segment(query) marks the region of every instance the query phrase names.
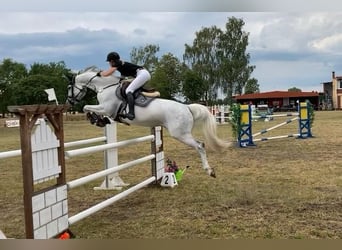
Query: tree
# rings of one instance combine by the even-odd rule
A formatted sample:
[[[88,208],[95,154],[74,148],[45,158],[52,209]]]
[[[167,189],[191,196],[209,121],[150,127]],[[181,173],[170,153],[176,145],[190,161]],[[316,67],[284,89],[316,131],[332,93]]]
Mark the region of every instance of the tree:
[[[223,34],[221,30],[215,26],[208,28],[203,28],[198,32],[196,32],[196,37],[194,40],[192,45],[185,44],[185,52],[183,58],[185,64],[199,76],[204,83],[200,85],[203,87],[203,91],[204,96],[202,97],[203,101],[211,101],[215,99],[217,95],[217,89],[215,84],[220,78],[219,71],[219,66],[216,54],[220,36]]]
[[[248,45],[248,33],[244,32],[242,29],[245,23],[242,19],[238,19],[234,17],[231,17],[226,24],[226,30],[220,36],[218,45],[217,54],[219,64],[220,68],[220,72],[221,80],[217,82],[218,86],[222,88],[227,97],[229,104],[232,104],[233,100],[232,99],[233,94],[242,94],[242,91],[249,79],[255,67],[250,65],[249,64],[250,54],[245,52]]]
[[[26,77],[21,79],[13,86],[13,90],[16,93],[15,98],[15,104],[18,105],[43,104],[48,103],[48,97],[44,89],[54,88],[56,93],[57,100],[61,103],[65,103],[66,99],[67,91],[68,80],[65,76],[70,73],[70,69],[66,69],[64,62],[60,62],[56,63],[50,62],[52,63],[46,64],[34,63],[31,67]]]
[[[15,100],[16,105],[26,105],[41,104],[45,104],[48,102],[47,95],[44,90],[48,88],[52,88],[54,83],[54,79],[47,75],[38,74],[40,75],[29,75],[28,77],[21,79],[15,87],[15,91],[16,95]]]
[[[30,76],[34,75],[38,75],[49,76],[49,78],[51,78],[50,84],[46,84],[52,86],[49,88],[54,88],[56,93],[57,100],[61,103],[65,103],[66,100],[67,86],[69,84],[69,80],[66,76],[70,75],[71,69],[67,68],[64,62],[60,61],[61,62],[50,62],[49,64],[45,64],[35,63],[31,66],[29,73]],[[41,79],[44,80],[44,77]]]
[[[149,85],[157,89],[161,93],[161,97],[168,99],[177,99],[176,96],[180,93],[181,89],[182,70],[182,66],[178,58],[169,52],[168,54],[163,55],[159,62],[157,63],[155,71]]]
[[[182,88],[182,92],[185,97],[187,102],[200,102],[201,98],[204,94],[205,90],[205,84],[201,77],[195,72],[190,69],[186,69],[184,75],[184,80]]]
[[[160,50],[159,45],[156,45],[150,44],[143,47],[142,46],[138,48],[134,47],[133,48],[130,54],[131,60],[134,63],[145,67],[149,72],[153,73],[158,62],[158,58],[155,54]]]
[[[197,33],[192,46],[185,44],[185,53],[183,57],[184,61],[188,67],[198,74],[204,82],[204,94],[203,99],[210,103],[217,98],[218,90],[222,90],[226,97],[228,104],[232,104],[232,98],[233,94],[241,94],[250,78],[255,66],[249,65],[250,56],[246,51],[248,44],[248,34],[242,30],[244,24],[243,20],[233,17],[228,19],[225,28],[225,32],[215,26],[208,28],[203,28]]]
[[[246,94],[259,93],[260,91],[259,87],[258,80],[254,78],[247,80],[247,82],[245,88],[244,94]]]
[[[290,88],[287,90],[290,92],[302,92],[302,90],[298,88],[294,87]]]
[[[3,117],[7,111],[7,106],[11,105],[15,105],[14,97],[18,94],[14,90],[14,86],[23,78],[27,76],[27,70],[24,64],[12,61],[12,60],[8,58],[4,59],[0,65],[0,111]]]

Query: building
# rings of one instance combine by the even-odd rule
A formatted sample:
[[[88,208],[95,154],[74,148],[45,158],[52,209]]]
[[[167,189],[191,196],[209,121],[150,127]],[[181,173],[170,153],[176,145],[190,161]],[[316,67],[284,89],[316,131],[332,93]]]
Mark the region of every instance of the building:
[[[320,102],[320,94],[317,92],[305,92],[283,91],[270,91],[272,92],[255,93],[242,95],[240,96],[235,96],[236,102],[242,104],[252,104],[257,106],[260,105],[268,105],[269,108],[273,108],[273,111],[293,111],[297,110],[297,106],[298,102],[304,102],[308,100],[312,103],[315,109],[318,109]]]
[[[322,108],[326,110],[337,110],[335,109],[341,110],[342,108],[342,76],[336,76],[334,71],[333,73],[332,71],[332,81],[328,82],[323,82],[323,93]]]

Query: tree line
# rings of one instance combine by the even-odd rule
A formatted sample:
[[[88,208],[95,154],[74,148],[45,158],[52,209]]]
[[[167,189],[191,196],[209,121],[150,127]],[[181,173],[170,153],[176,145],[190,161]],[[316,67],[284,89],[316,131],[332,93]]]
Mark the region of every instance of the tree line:
[[[182,60],[171,53],[167,53],[158,58],[157,54],[161,48],[156,44],[149,44],[138,47],[133,47],[130,53],[130,58],[132,62],[146,67],[151,73],[152,78],[146,85],[157,89],[161,94],[161,98],[172,99],[188,103],[199,102],[209,105],[216,104],[232,104],[234,95],[259,92],[259,87],[257,79],[250,77],[256,66],[250,65],[250,54],[246,52],[248,44],[248,33],[243,30],[244,20],[233,17],[229,17],[223,31],[216,26],[204,27],[196,33],[192,44],[185,44],[185,49]],[[4,58],[0,65],[0,113],[5,114],[9,105],[26,105],[47,103],[47,95],[44,90],[50,88],[54,88],[58,102],[63,104],[67,97],[67,86],[69,82],[69,78],[73,73],[63,61],[44,64],[36,62],[28,70],[23,63],[16,62],[9,58]],[[80,111],[85,103],[92,104],[96,103],[95,93],[91,93],[74,109]]]

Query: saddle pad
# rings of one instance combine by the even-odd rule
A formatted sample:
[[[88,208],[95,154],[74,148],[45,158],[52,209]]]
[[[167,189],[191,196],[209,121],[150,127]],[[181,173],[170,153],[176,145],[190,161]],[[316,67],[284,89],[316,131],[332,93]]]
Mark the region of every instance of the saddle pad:
[[[154,97],[147,97],[142,94],[140,92],[135,94],[135,104],[136,106],[145,107],[154,99],[156,98]],[[121,91],[121,87],[118,87],[116,90],[116,94],[119,99],[126,102],[125,98],[122,96]]]

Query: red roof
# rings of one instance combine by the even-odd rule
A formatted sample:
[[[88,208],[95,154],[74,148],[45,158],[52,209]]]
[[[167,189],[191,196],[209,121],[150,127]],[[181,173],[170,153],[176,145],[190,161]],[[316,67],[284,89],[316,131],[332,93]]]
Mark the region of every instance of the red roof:
[[[317,92],[304,92],[284,91],[270,91],[272,92],[255,93],[251,94],[247,94],[239,96],[235,96],[236,101],[237,100],[250,99],[258,99],[277,98],[288,98],[307,97],[314,97],[319,96],[319,93]]]

